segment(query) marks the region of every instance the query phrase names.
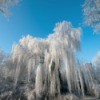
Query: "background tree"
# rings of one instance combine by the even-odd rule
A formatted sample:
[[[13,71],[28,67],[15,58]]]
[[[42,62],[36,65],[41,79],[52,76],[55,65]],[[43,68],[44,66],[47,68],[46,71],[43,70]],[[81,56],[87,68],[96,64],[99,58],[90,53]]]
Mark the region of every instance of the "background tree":
[[[94,28],[94,32],[100,33],[100,0],[85,0],[83,7],[83,14],[85,23],[84,21],[84,23],[89,26],[92,26]]]
[[[9,14],[9,11],[10,7],[17,5],[19,2],[19,0],[0,0],[0,12],[1,12],[6,16],[10,15]]]
[[[0,64],[4,58],[4,52],[0,50]]]

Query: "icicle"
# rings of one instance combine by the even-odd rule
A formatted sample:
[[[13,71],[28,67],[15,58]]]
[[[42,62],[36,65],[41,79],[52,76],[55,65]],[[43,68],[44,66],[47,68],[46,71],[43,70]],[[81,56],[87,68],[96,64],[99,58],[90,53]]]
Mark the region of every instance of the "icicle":
[[[37,97],[41,97],[43,93],[44,89],[43,91],[44,88],[44,86],[43,83],[44,79],[43,76],[44,78],[43,71],[44,66],[43,68],[44,60],[44,56],[43,53],[40,57],[40,63],[38,67],[37,66],[36,77],[35,85],[36,95]]]
[[[32,67],[31,61],[32,63],[31,58],[28,63],[28,68],[27,66],[28,74],[28,78],[27,76],[28,84],[30,80],[31,68],[32,70],[31,65]]]
[[[54,61],[52,59],[49,67],[50,67],[50,92],[51,96],[55,96],[56,94],[60,94],[60,83],[59,74],[57,66],[56,66]]]
[[[43,67],[41,63],[37,68],[36,72],[36,76],[35,87],[37,98],[39,96],[40,97],[43,90],[43,68],[42,70]]]
[[[78,75],[81,88],[81,91],[84,98],[84,87],[82,74],[80,69],[78,69]]]

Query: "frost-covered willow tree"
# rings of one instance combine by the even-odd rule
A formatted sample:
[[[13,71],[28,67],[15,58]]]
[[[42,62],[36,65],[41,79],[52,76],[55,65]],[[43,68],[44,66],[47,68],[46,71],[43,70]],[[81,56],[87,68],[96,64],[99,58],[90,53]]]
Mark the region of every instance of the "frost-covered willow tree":
[[[99,85],[100,83],[98,78],[100,74],[96,74],[99,73],[99,67],[95,67],[97,68],[97,70],[93,70],[96,69],[92,67],[97,66],[99,66],[99,56],[96,57],[96,62],[94,66],[90,63],[82,64],[78,61],[76,57],[76,53],[80,50],[80,39],[82,32],[80,27],[78,28],[74,28],[70,22],[64,21],[56,24],[52,34],[49,35],[46,39],[40,38],[36,38],[29,35],[26,36],[20,39],[19,43],[13,46],[11,55],[2,63],[2,68],[4,68],[3,73],[0,73],[4,78],[5,80],[9,81],[10,78],[13,82],[11,83],[13,87],[12,91],[13,93],[13,89],[17,91],[15,87],[18,87],[18,89],[23,89],[23,96],[25,93],[28,100],[33,100],[32,98],[34,98],[34,100],[39,99],[42,100],[46,99],[49,100],[54,100],[59,96],[62,100],[67,98],[67,94],[68,93],[72,94],[69,98],[74,94],[83,97],[88,94],[90,95],[94,95],[98,97],[100,97],[100,89]]]
[[[4,58],[4,52],[0,50],[0,64]]]
[[[94,91],[97,97],[100,97],[100,50],[94,58],[93,61],[94,66],[95,76],[96,84],[94,85],[95,89],[95,91]]]
[[[74,78],[77,77],[74,70],[76,69],[76,60],[75,56],[76,52],[80,49],[80,38],[82,31],[81,33],[81,28],[73,28],[73,27],[70,22],[62,21],[64,22],[57,23],[53,33],[49,35],[47,39],[35,38],[29,35],[25,37],[24,37],[20,40],[19,44],[14,46],[13,48],[12,57],[16,67],[16,72],[15,77],[16,75],[16,81],[20,80],[21,77],[27,81],[28,79],[28,81],[34,77],[33,75],[36,75],[36,85],[37,91],[41,89],[38,88],[43,83],[39,84],[38,81],[38,80],[42,78],[44,82],[45,81],[47,80],[46,77],[47,74],[48,76],[49,85],[45,86],[45,87],[49,86],[50,93],[54,96],[57,92],[59,95],[60,91],[60,77],[59,79],[60,71],[62,70],[66,72],[66,78],[68,86],[65,87],[71,92],[74,86],[75,87],[76,87],[74,83],[75,83]],[[37,66],[39,66],[41,57],[43,57],[44,63],[43,62],[44,70],[44,75],[39,75],[38,72],[42,72],[40,68],[39,67],[37,71]],[[54,66],[52,67],[53,62],[54,62]],[[62,64],[65,63],[64,65]],[[64,67],[65,69],[62,68]],[[31,59],[31,63],[30,61]],[[39,86],[37,86],[38,84]],[[64,66],[65,65],[67,66]]]
[[[93,62],[95,66],[96,73],[97,77],[97,81],[98,79],[100,83],[100,52],[98,52],[93,61]]]
[[[85,24],[93,27],[95,32],[96,32],[100,33],[100,0],[85,0],[83,7],[83,14],[84,16]]]
[[[100,66],[100,53],[99,51],[94,59],[94,62],[96,66]]]
[[[62,23],[57,23],[55,28],[54,29],[54,33],[50,35],[49,36],[49,41],[51,41],[50,50],[51,55],[55,62],[55,66],[56,64],[57,68],[62,69],[62,65],[63,66],[66,68],[63,70],[66,70],[66,75],[68,87],[69,92],[71,92],[73,87],[75,86],[74,82],[75,70],[74,72],[75,66],[75,62],[76,64],[75,58],[75,54],[80,48],[80,38],[82,31],[81,33],[81,28],[73,28],[73,27],[70,22],[63,21]],[[65,64],[62,64],[63,63]]]
[[[2,12],[5,16],[9,15],[9,9],[13,6],[17,5],[19,2],[19,0],[0,0],[0,12]]]

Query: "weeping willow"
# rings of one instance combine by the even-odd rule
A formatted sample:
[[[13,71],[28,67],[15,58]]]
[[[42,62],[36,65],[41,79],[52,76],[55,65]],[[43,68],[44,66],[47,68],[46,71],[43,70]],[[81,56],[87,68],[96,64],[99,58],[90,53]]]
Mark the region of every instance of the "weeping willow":
[[[80,61],[76,58],[76,54],[80,49],[80,39],[82,32],[81,28],[74,28],[71,24],[70,22],[62,21],[64,22],[57,23],[52,34],[51,34],[45,39],[39,38],[35,38],[29,35],[24,37],[20,39],[19,43],[15,45],[12,47],[12,51],[9,57],[8,57],[3,61],[1,62],[0,67],[0,85],[1,83],[0,90],[0,99],[2,100],[6,99],[13,100],[43,100],[67,100],[65,99],[72,100],[79,100],[89,95],[90,96],[95,98],[99,98],[100,96],[100,79],[98,78],[100,74],[99,75],[100,70],[97,70],[100,68],[95,65],[96,64],[88,63],[84,64],[79,62]],[[6,87],[2,92],[2,89],[5,85]],[[98,66],[100,66],[100,64],[99,63]],[[99,59],[98,62],[100,62]]]

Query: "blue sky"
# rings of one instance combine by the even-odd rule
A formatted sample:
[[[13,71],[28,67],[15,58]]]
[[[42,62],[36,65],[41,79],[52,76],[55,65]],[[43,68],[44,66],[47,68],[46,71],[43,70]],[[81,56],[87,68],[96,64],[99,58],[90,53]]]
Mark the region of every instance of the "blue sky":
[[[9,11],[11,11],[11,16],[10,14],[9,18],[5,18],[0,12],[0,49],[4,50],[8,54],[11,50],[13,44],[18,42],[21,37],[26,35],[29,34],[33,36],[38,37],[46,38],[48,35],[48,34],[52,33],[55,23],[63,21],[63,20],[70,21],[74,27],[79,27],[81,24],[83,20],[82,13],[82,5],[84,1],[85,0],[22,0],[20,4],[16,7],[15,7]],[[93,34],[93,29],[85,26],[81,28],[83,29],[83,31],[81,43],[81,51],[77,54],[79,54],[79,58],[84,61],[91,61],[92,59],[100,49],[100,35],[96,34]]]

